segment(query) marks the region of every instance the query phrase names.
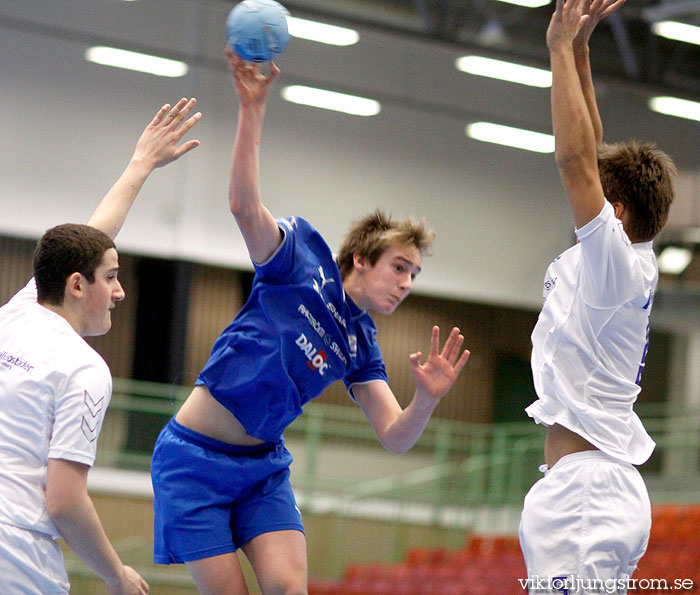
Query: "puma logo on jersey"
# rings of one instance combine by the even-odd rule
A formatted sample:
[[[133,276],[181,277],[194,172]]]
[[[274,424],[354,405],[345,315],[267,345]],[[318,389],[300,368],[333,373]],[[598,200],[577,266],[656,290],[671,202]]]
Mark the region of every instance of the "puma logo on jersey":
[[[320,275],[321,281],[320,285],[316,279],[313,280],[313,286],[316,292],[320,294],[323,290],[326,284],[335,282],[334,278],[326,279],[322,266],[319,266],[318,269]]]

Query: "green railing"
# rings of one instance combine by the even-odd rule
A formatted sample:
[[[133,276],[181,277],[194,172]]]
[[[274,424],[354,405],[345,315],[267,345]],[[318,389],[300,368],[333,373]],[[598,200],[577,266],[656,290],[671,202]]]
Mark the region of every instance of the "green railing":
[[[292,466],[292,483],[305,516],[306,528],[315,534],[310,542],[311,567],[318,576],[339,577],[348,564],[366,560],[400,561],[410,545],[431,543],[442,547],[459,547],[470,530],[515,531],[526,490],[541,476],[538,467],[543,461],[544,429],[530,421],[496,425],[465,423],[433,418],[415,447],[404,456],[384,452],[359,408],[310,403],[303,414],[284,434],[295,460]],[[115,379],[113,397],[100,436],[98,466],[147,471],[157,435],[189,393],[191,388]],[[700,410],[675,404],[639,405],[638,410],[657,446],[651,461],[641,468],[654,501],[700,501]],[[196,593],[187,574],[179,567],[160,568],[149,564],[152,546],[149,537],[122,540],[117,544],[123,557],[141,570],[152,584],[152,593],[174,595]],[[100,583],[71,553],[67,556],[76,595],[102,593]],[[333,542],[333,548],[312,548],[321,539]],[[365,531],[375,531],[380,527],[381,537],[365,538]],[[359,543],[353,534],[363,534]]]
[[[436,520],[446,508],[519,505],[530,486],[541,476],[537,468],[542,461],[544,429],[530,421],[493,425],[433,419],[410,454],[398,458],[411,462],[396,469],[394,456],[383,453],[370,425],[358,408],[310,402],[302,416],[287,429],[285,436],[298,462],[294,465],[292,479],[294,487],[302,493],[304,502],[312,502],[316,494],[338,496],[344,507],[371,498],[386,498],[402,503],[414,502],[432,507],[432,516]],[[158,433],[189,393],[191,388],[120,379],[115,379],[113,397],[102,431],[98,453],[98,465],[140,470],[148,470],[152,447]],[[666,404],[653,404],[638,407],[646,427],[657,443],[655,454],[641,472],[650,478],[673,476],[697,477],[700,442],[700,410]],[[384,457],[371,474],[345,473],[345,459],[358,449],[375,457]]]

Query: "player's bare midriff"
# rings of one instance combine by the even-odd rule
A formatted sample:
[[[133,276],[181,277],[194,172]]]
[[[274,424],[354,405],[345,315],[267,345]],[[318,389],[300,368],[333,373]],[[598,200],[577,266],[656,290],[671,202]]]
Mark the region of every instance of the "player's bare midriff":
[[[176,416],[176,421],[182,425],[199,433],[229,444],[249,446],[261,444],[262,441],[248,434],[236,417],[212,397],[207,387],[199,384],[193,390]]]
[[[546,463],[550,469],[564,456],[578,452],[590,450],[599,450],[595,446],[576,433],[558,424],[553,424],[547,428],[544,451]]]

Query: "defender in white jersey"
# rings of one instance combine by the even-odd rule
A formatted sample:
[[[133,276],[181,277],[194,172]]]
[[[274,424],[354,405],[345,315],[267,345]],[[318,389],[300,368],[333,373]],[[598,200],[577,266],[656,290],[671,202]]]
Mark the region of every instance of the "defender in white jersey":
[[[646,462],[655,446],[633,409],[648,344],[650,311],[659,274],[651,242],[666,222],[673,195],[674,165],[670,158],[650,143],[602,144],[602,125],[596,103],[589,61],[588,39],[599,21],[623,4],[624,0],[558,0],[547,34],[553,76],[552,115],[556,143],[555,156],[574,218],[578,243],[558,257],[549,267],[544,284],[544,305],[532,335],[532,371],[538,399],[525,410],[535,421],[548,427],[545,443],[545,475],[526,495],[519,533],[532,593],[559,592],[573,593],[626,592],[626,582],[646,549],[650,528],[650,505],[646,487],[635,466]]]
[[[164,106],[142,134],[128,167],[94,212],[88,225],[66,224],[49,229],[38,242],[34,255],[34,278],[0,310],[0,529],[0,594],[49,595],[69,593],[69,583],[57,537],[61,537],[107,584],[111,594],[127,595],[148,593],[148,585],[134,569],[123,565],[107,538],[87,491],[87,473],[95,460],[98,437],[111,395],[112,381],[107,364],[82,338],[106,333],[111,325],[111,311],[125,294],[118,280],[118,256],[113,242],[139,189],[152,170],[172,161],[198,145],[198,141],[176,144],[198,119],[198,114],[185,121],[195,102],[183,99],[174,107]]]

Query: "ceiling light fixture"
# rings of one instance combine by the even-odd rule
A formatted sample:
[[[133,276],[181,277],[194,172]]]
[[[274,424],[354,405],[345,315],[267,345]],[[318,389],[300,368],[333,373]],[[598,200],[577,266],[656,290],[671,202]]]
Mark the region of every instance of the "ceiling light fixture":
[[[288,28],[290,35],[294,37],[331,45],[342,46],[347,46],[355,44],[359,41],[359,34],[355,30],[294,17],[288,15],[287,20]]]
[[[674,246],[667,246],[660,253],[657,260],[658,267],[660,272],[668,274],[673,274],[677,275],[682,273],[689,265],[693,257],[691,250],[685,248]]]
[[[544,6],[550,4],[551,0],[499,0],[499,1],[524,7],[529,8],[536,8]]]
[[[299,85],[292,85],[282,89],[281,94],[284,99],[290,102],[325,109],[361,116],[375,116],[381,111],[381,104],[374,100],[356,96]]]
[[[181,77],[188,73],[188,65],[183,62],[135,52],[104,46],[95,46],[86,50],[85,59],[94,63],[152,74],[157,76],[172,77]]]
[[[691,101],[667,96],[657,96],[649,99],[648,104],[649,108],[654,111],[663,114],[693,120],[700,121],[700,102]]]
[[[489,58],[472,55],[467,55],[457,59],[455,65],[458,70],[470,74],[503,80],[526,85],[545,88],[552,86],[552,75],[550,71]]]
[[[700,45],[700,27],[675,21],[660,21],[653,24],[651,28],[652,32],[659,36],[676,41]]]
[[[467,125],[465,131],[468,137],[476,140],[542,153],[550,153],[554,152],[554,137],[550,135],[526,130],[502,125],[485,122],[477,122]]]

